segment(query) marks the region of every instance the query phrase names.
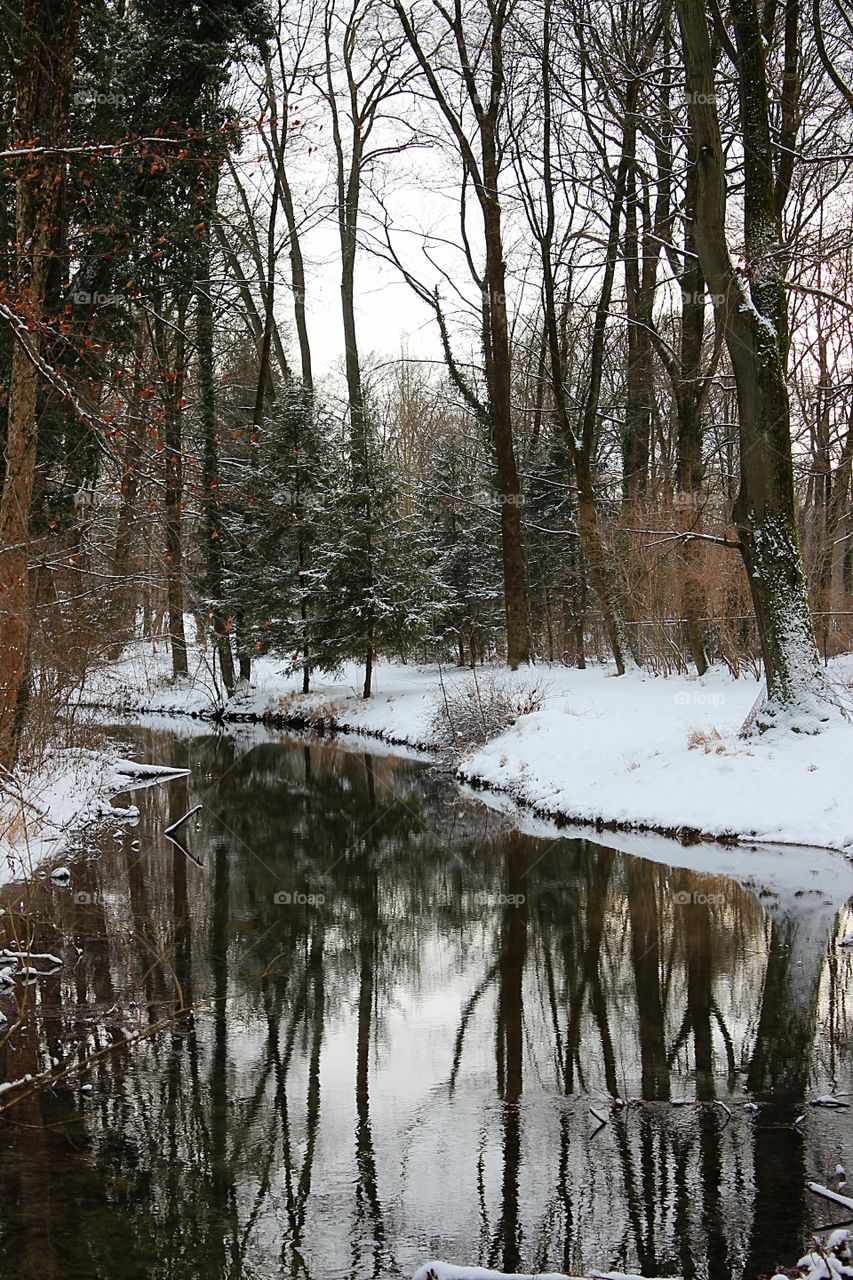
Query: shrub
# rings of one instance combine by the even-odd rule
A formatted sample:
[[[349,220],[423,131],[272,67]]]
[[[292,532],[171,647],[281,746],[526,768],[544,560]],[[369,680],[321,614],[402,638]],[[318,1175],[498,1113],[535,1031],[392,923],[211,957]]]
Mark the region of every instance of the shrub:
[[[429,726],[431,738],[441,750],[456,756],[461,756],[495,738],[512,726],[521,717],[540,710],[544,703],[545,691],[540,681],[530,681],[510,673],[493,671],[484,673],[474,671],[463,677],[455,676],[450,680],[443,680],[441,689],[436,698]]]

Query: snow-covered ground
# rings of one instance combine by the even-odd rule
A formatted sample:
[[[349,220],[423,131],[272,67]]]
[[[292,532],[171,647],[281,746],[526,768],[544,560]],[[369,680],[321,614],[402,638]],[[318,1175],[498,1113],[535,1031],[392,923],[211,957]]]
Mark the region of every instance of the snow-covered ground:
[[[458,774],[464,781],[498,791],[544,815],[626,829],[700,833],[708,837],[820,846],[853,853],[853,807],[849,800],[853,770],[853,722],[835,716],[817,736],[775,730],[759,738],[741,739],[737,733],[762,690],[752,678],[735,680],[718,668],[703,677],[657,677],[636,671],[617,679],[606,666],[579,670],[544,666],[511,677],[519,687],[540,684],[542,706],[461,760]],[[298,677],[286,674],[283,662],[263,657],[255,665],[252,685],[224,703],[212,679],[205,654],[194,652],[190,679],[174,685],[168,678],[168,654],[145,652],[140,645],[117,664],[96,673],[86,691],[86,701],[118,712],[153,711],[234,718],[313,722],[427,749],[434,745],[431,724],[438,704],[472,677],[469,672],[386,663],[377,667],[373,699],[360,699],[360,671],[354,667],[314,685],[312,695],[298,694]],[[853,687],[853,654],[832,661],[828,675],[849,706]]]
[[[828,1234],[826,1239],[815,1242],[815,1249],[798,1260],[796,1273],[806,1280],[834,1280],[853,1276],[853,1252],[853,1231],[837,1229]],[[573,1278],[553,1273],[517,1273],[509,1274],[478,1267],[457,1266],[438,1261],[427,1263],[416,1272],[412,1280],[571,1280]],[[643,1278],[618,1272],[592,1271],[587,1273],[585,1280],[643,1280]],[[780,1273],[771,1280],[788,1280],[788,1274]]]
[[[139,815],[135,805],[117,809],[109,802],[113,795],[144,785],[151,785],[182,772],[167,767],[145,764],[121,758],[111,752],[75,748],[51,751],[32,771],[24,770],[6,782],[0,800],[0,883],[29,878],[44,861],[55,861],[82,828],[99,820],[109,820],[112,824],[132,822]]]

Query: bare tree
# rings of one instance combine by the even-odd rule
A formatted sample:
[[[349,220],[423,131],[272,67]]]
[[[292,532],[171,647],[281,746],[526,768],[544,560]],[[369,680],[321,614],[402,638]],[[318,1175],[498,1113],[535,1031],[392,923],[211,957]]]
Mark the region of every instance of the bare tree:
[[[410,73],[402,61],[404,42],[396,29],[389,29],[382,5],[375,0],[350,0],[346,7],[337,0],[326,0],[323,18],[324,76],[318,81],[330,112],[334,147],[336,212],[341,256],[341,300],[344,340],[352,480],[365,530],[371,528],[370,416],[362,373],[355,310],[355,273],[363,192],[368,176],[382,158],[399,152],[407,144],[388,136],[388,126],[394,115],[390,104],[403,95]],[[367,612],[364,697],[371,697],[375,650],[371,610],[375,609],[372,553],[369,545],[365,551],[365,608]]]
[[[697,151],[696,245],[725,340],[737,387],[740,446],[740,488],[733,512],[740,546],[749,579],[767,678],[768,701],[756,723],[765,728],[779,722],[783,713],[814,712],[808,722],[814,728],[825,715],[828,696],[817,653],[796,526],[786,364],[789,332],[781,267],[781,213],[789,177],[784,164],[774,171],[766,63],[760,18],[755,0],[731,0],[734,42],[728,42],[737,75],[740,106],[739,134],[743,149],[745,268],[735,266],[727,237],[727,179],[716,97],[717,84],[708,17],[702,0],[676,0],[685,65],[689,115]]]
[[[393,5],[432,95],[458,149],[466,181],[472,183],[481,212],[485,255],[482,280],[484,350],[489,420],[496,456],[496,479],[501,505],[501,540],[507,637],[507,662],[513,668],[530,661],[531,652],[521,504],[522,494],[513,435],[511,392],[511,361],[501,183],[506,150],[502,129],[506,108],[505,48],[514,0],[489,0],[488,5],[465,9],[461,0],[446,8],[439,0],[432,0],[431,13],[440,26],[432,47],[424,43],[432,37],[431,29],[398,0]],[[440,72],[455,55],[459,69],[453,67],[448,85]]]
[[[566,246],[590,235],[586,228],[570,227],[560,235],[557,204],[575,178],[572,156],[573,140],[560,129],[555,99],[556,53],[561,33],[555,29],[552,0],[543,0],[540,33],[528,33],[534,52],[535,94],[542,102],[541,113],[523,110],[536,132],[519,129],[516,140],[516,162],[525,214],[540,252],[544,326],[547,343],[549,383],[555,415],[565,441],[577,485],[578,531],[619,675],[633,659],[624,622],[625,607],[614,566],[607,551],[596,503],[594,463],[605,356],[607,324],[611,309],[619,249],[621,225],[633,161],[631,140],[637,106],[637,80],[628,84],[623,131],[606,220],[604,256],[593,320],[586,381],[576,409],[570,404],[567,378],[569,344],[566,340],[567,310],[560,295],[560,274],[566,266]],[[572,209],[569,198],[561,203]]]

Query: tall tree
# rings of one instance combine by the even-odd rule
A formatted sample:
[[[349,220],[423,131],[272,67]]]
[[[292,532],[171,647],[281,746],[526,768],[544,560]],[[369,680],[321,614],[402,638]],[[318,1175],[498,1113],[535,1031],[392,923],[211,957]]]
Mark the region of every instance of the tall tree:
[[[37,399],[50,273],[53,269],[57,227],[66,175],[64,146],[67,136],[74,59],[80,24],[80,0],[22,0],[16,41],[7,28],[5,45],[11,51],[16,102],[12,144],[23,152],[16,162],[16,306],[12,319],[16,337],[12,359],[5,474],[0,509],[0,765],[10,768],[15,762],[27,678],[31,627],[28,579],[28,544],[38,439]]]
[[[432,95],[458,150],[466,181],[473,185],[481,213],[485,255],[481,278],[484,351],[490,428],[495,452],[497,486],[501,501],[501,537],[508,664],[512,669],[530,661],[531,651],[522,514],[522,490],[515,451],[511,393],[512,361],[507,300],[507,271],[504,241],[501,181],[506,149],[502,128],[506,113],[507,83],[505,59],[514,0],[491,0],[487,6],[464,9],[461,0],[446,8],[439,0],[432,0],[432,11],[440,23],[438,40],[432,49],[426,46],[427,31],[400,0],[394,0],[394,7]],[[455,56],[460,71],[449,85],[444,83],[439,69]]]
[[[323,23],[324,65],[323,89],[331,116],[334,151],[336,211],[341,257],[341,296],[348,409],[351,480],[347,487],[355,506],[351,515],[361,534],[360,559],[364,593],[364,698],[370,698],[380,621],[374,614],[377,584],[373,567],[374,543],[371,531],[380,516],[373,510],[371,442],[372,429],[363,381],[355,312],[355,274],[363,187],[367,177],[381,157],[401,148],[394,142],[371,141],[387,115],[389,102],[401,94],[408,74],[401,64],[402,42],[398,35],[387,30],[382,7],[373,0],[352,0],[342,14],[338,0],[326,0]]]
[[[571,141],[567,146],[558,129],[554,87],[556,63],[562,35],[554,22],[554,7],[550,0],[544,0],[541,12],[541,31],[532,36],[536,91],[542,98],[542,113],[527,113],[538,133],[533,144],[538,156],[530,166],[525,134],[518,133],[516,157],[525,212],[540,255],[544,326],[550,391],[557,423],[563,436],[577,487],[577,517],[578,531],[617,670],[621,676],[633,659],[625,625],[626,605],[613,564],[608,553],[596,503],[594,464],[606,351],[607,324],[611,310],[629,171],[633,163],[631,150],[639,77],[633,78],[627,89],[621,143],[606,220],[606,246],[593,322],[586,379],[576,408],[571,404],[567,376],[570,346],[565,329],[569,317],[559,279],[561,250],[557,206],[562,184],[572,173]],[[538,165],[538,177],[530,171]],[[575,227],[570,238],[577,239]]]
[[[185,295],[177,297],[175,309],[174,335],[168,332],[163,318],[158,316],[153,326],[154,344],[163,390],[163,427],[164,467],[163,497],[164,505],[164,555],[168,608],[168,624],[172,655],[172,675],[177,678],[188,675],[187,645],[184,622],[185,592],[183,526],[184,486],[183,482],[184,446],[183,417],[186,374],[186,327],[187,302]]]
[[[229,696],[234,692],[236,682],[230,636],[230,627],[223,600],[224,576],[219,466],[219,434],[214,367],[214,315],[210,233],[215,217],[216,165],[209,162],[205,182],[207,197],[206,233],[201,241],[199,259],[199,276],[196,295],[196,326],[197,368],[202,436],[203,461],[201,502],[203,514],[203,532],[208,602],[223,683]]]
[[[794,723],[816,727],[825,716],[829,696],[817,654],[796,525],[787,378],[788,329],[785,291],[780,265],[783,256],[781,216],[785,193],[787,155],[775,173],[764,39],[756,0],[730,0],[735,44],[727,40],[737,76],[739,100],[739,131],[743,152],[745,268],[735,266],[727,237],[727,176],[717,103],[717,80],[708,17],[703,0],[676,0],[685,65],[689,117],[697,151],[696,246],[727,347],[737,387],[740,458],[740,486],[733,513],[756,614],[769,696],[756,724],[767,729],[790,713],[805,713],[809,718]]]

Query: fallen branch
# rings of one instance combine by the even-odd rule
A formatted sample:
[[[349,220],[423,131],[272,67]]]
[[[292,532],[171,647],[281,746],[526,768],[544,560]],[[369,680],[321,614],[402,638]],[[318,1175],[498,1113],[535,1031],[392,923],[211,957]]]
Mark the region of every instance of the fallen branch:
[[[807,1188],[815,1194],[841,1205],[853,1211],[853,1199],[815,1182],[807,1182]]]
[[[203,808],[203,805],[199,803],[191,809],[180,818],[165,829],[163,834],[168,837],[187,821],[191,817],[197,812]]]

